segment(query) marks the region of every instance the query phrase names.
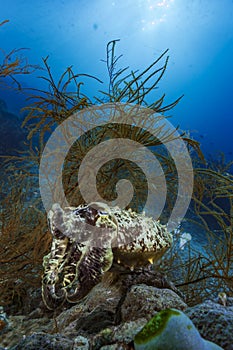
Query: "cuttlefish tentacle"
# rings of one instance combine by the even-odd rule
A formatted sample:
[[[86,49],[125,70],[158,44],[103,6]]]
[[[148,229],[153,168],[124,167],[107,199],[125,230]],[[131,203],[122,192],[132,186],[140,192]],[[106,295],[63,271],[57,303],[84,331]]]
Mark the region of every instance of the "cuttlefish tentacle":
[[[94,286],[101,281],[102,276],[105,272],[109,270],[112,265],[113,257],[112,250],[104,248],[90,247],[83,256],[80,262],[77,264],[75,282],[71,286],[67,292],[66,298],[69,303],[74,303],[85,297]]]

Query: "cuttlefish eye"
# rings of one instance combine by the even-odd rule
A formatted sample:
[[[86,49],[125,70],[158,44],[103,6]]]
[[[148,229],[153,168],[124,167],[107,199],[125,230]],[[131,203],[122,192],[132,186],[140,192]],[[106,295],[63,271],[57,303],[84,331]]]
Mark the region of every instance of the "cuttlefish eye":
[[[86,219],[89,224],[94,225],[95,225],[95,223],[98,217],[98,210],[92,207],[88,207],[87,210],[86,215]]]
[[[99,210],[99,215],[104,215],[102,216],[108,215],[108,212],[100,211]]]
[[[81,218],[85,218],[86,217],[87,207],[83,207],[85,208],[80,208],[75,210],[74,213],[76,215],[80,216]]]

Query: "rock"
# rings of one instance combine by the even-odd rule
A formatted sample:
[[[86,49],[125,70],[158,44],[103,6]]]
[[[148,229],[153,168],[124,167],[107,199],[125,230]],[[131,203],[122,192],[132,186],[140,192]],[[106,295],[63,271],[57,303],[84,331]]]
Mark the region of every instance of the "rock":
[[[103,330],[97,334],[92,337],[91,342],[91,349],[93,350],[97,350],[106,345],[113,344],[113,341],[112,341],[114,334],[114,328],[110,327]]]
[[[123,323],[116,327],[110,327],[103,330],[96,335],[91,339],[91,349],[96,350],[100,349],[105,348],[111,344],[115,346],[119,346],[119,350],[122,347],[122,349],[129,349],[129,347],[123,347],[124,346],[128,346],[128,344],[132,343],[133,340],[135,335],[140,331],[147,321],[145,318],[141,318],[136,321],[129,322],[127,323]],[[115,349],[114,346],[113,349]]]
[[[100,348],[100,350],[127,350],[132,349],[134,348],[130,348],[128,345],[117,343],[112,345],[107,345]]]
[[[169,289],[161,289],[143,284],[140,285],[132,286],[130,290],[127,294],[125,299],[122,305],[121,310],[122,321],[126,322],[131,321],[144,317],[148,320],[158,311],[168,308],[174,307],[180,310],[184,310],[188,307],[181,298],[173,291]]]
[[[97,333],[103,329],[114,324],[114,320],[117,307],[121,298],[121,293],[117,286],[117,285],[106,287],[104,283],[100,283],[91,290],[87,297],[82,300],[71,308],[62,312],[56,319],[58,328],[64,334],[68,335],[79,332],[83,331],[89,334],[93,333]]]
[[[122,348],[119,349],[119,348],[118,344],[114,344],[112,345],[107,345],[100,348],[100,350],[122,350]]]
[[[68,338],[58,334],[50,335],[52,334],[37,333],[35,333],[22,339],[17,345],[10,349],[13,350],[42,350],[40,349],[47,350],[73,350],[74,341]]]
[[[1,336],[0,346],[10,348],[10,350],[33,349],[43,349],[104,350],[132,350],[134,338],[143,328],[151,317],[158,314],[161,310],[172,309],[185,310],[189,314],[198,330],[194,326],[191,327],[199,343],[201,347],[194,350],[220,349],[203,338],[217,343],[227,350],[233,350],[231,336],[233,299],[228,298],[226,307],[216,303],[208,302],[188,309],[181,296],[177,294],[175,286],[160,274],[150,271],[135,271],[125,274],[109,273],[103,281],[94,287],[87,296],[72,306],[65,304],[59,309],[55,313],[51,311],[47,312],[39,307],[26,316],[18,315],[8,317],[9,323],[7,330]],[[33,309],[29,306],[28,310]],[[198,333],[200,326],[200,334]]]
[[[5,312],[4,313],[4,309],[1,305],[0,307],[0,335],[1,335],[6,332],[9,328],[9,320]]]
[[[218,303],[208,300],[201,304],[188,308],[185,312],[190,318],[200,333],[202,337],[215,342],[221,346],[226,350],[233,350],[233,332],[232,334],[233,326],[233,298],[227,298],[227,306],[224,306]]]
[[[150,316],[162,308],[169,307],[170,303],[175,307],[185,308],[186,306],[182,300],[175,292],[175,287],[162,276],[151,271],[138,271],[133,274],[132,273],[119,275],[115,273],[107,273],[102,282],[97,285],[91,290],[87,296],[71,307],[71,305],[64,304],[63,309],[47,312],[40,307],[34,308],[31,313],[26,312],[27,316],[17,315],[9,317],[10,328],[3,335],[0,345],[8,347],[15,346],[23,341],[22,336],[30,342],[32,334],[47,334],[53,336],[55,332],[66,338],[76,340],[80,337],[80,342],[85,339],[90,343],[93,349],[99,349],[103,346],[113,345],[114,343],[121,348],[132,342],[135,335],[144,325]],[[84,342],[82,345],[83,349],[88,348],[88,344]],[[151,285],[140,284],[141,281],[147,282]],[[160,289],[155,286],[170,288],[172,289]],[[27,311],[31,311],[32,307],[29,307]],[[134,285],[135,281],[139,284]],[[38,297],[37,293],[33,296]]]
[[[58,331],[67,336],[72,336],[77,333],[86,335],[91,334],[96,334],[107,328],[118,325],[122,322],[128,322],[143,318],[148,319],[153,316],[155,312],[164,308],[173,307],[183,310],[187,307],[183,301],[174,291],[167,289],[161,289],[143,284],[122,288],[122,280],[112,282],[112,284],[105,280],[94,287],[86,297],[69,309],[62,312],[56,319]],[[132,281],[126,278],[129,285]]]
[[[37,332],[44,332],[48,333],[52,331],[54,327],[54,321],[47,318],[29,319],[25,316],[9,316],[9,324],[6,332],[2,333],[0,339],[0,345],[4,347],[10,347],[14,346],[22,340],[22,337],[26,337],[31,335]]]
[[[176,309],[170,308],[159,312],[144,326],[140,332],[135,335],[134,342],[135,350],[150,350],[152,349],[157,350],[161,349],[166,350],[224,350],[217,345],[203,339],[190,319],[183,312]]]
[[[79,336],[74,339],[74,343],[73,350],[88,350],[89,348],[89,343],[88,339],[87,339],[82,336]]]
[[[115,331],[113,337],[114,341],[121,342],[129,343],[133,340],[135,335],[139,332],[146,323],[147,322],[146,318],[140,318],[136,320],[124,323],[121,324]]]

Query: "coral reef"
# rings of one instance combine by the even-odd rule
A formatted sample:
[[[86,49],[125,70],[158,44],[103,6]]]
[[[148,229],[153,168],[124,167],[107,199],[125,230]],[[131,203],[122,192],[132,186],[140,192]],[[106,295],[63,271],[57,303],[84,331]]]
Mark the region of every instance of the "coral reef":
[[[130,343],[135,335],[157,310],[168,307],[172,302],[178,308],[185,310],[186,306],[181,297],[175,293],[176,288],[160,275],[152,271],[138,273],[136,276],[132,271],[128,271],[128,274],[122,273],[115,275],[115,272],[107,272],[104,277],[103,281],[95,286],[86,297],[78,302],[70,308],[64,305],[63,309],[54,311],[52,319],[51,313],[45,313],[42,302],[39,309],[35,312],[26,316],[9,316],[10,328],[7,333],[4,333],[0,345],[11,347],[19,343],[24,333],[28,340],[22,340],[22,344],[32,339],[38,339],[36,334],[33,338],[29,337],[34,333],[49,333],[48,345],[54,334],[71,339],[74,343],[74,339],[79,336],[85,337],[94,350],[102,346],[112,344],[113,342]],[[129,303],[134,303],[135,308],[131,313],[135,321],[126,321],[125,306],[129,310]],[[148,301],[150,305],[154,305],[148,313],[148,306],[145,302],[145,296],[149,289]],[[161,304],[163,291],[166,297]],[[44,334],[42,339],[46,339],[46,334]],[[171,299],[168,296],[170,291]]]
[[[4,306],[12,327],[2,334],[2,346],[12,346],[40,348],[45,345],[49,349],[60,349],[64,340],[70,349],[81,344],[88,349],[87,343],[94,349],[116,349],[120,347],[124,349],[133,349],[133,338],[153,315],[161,309],[175,307],[184,311],[185,305],[177,288],[183,292],[187,304],[191,306],[222,293],[226,294],[226,306],[213,304],[207,312],[211,320],[208,331],[202,324],[207,321],[197,306],[195,310],[195,318],[189,309],[190,317],[204,338],[217,343],[227,350],[232,350],[231,327],[231,312],[229,304],[233,291],[232,271],[233,245],[232,223],[233,201],[232,190],[233,178],[226,164],[206,164],[198,143],[185,133],[181,135],[189,150],[193,160],[195,181],[192,202],[187,220],[197,223],[206,233],[206,243],[199,252],[192,245],[192,241],[187,243],[183,252],[174,244],[155,267],[156,271],[142,272],[136,271],[125,274],[121,271],[106,272],[101,283],[94,286],[86,296],[72,307],[65,302],[60,310],[50,311],[43,307],[40,292],[43,257],[51,253],[52,238],[47,226],[47,219],[38,192],[38,166],[46,141],[56,127],[72,114],[96,103],[113,102],[128,102],[146,106],[159,113],[167,112],[179,102],[180,98],[170,104],[164,106],[165,94],[151,104],[147,103],[148,94],[154,92],[168,65],[167,50],[147,68],[140,72],[128,72],[125,68],[117,70],[119,58],[115,56],[116,40],[107,44],[107,57],[106,61],[109,74],[109,88],[96,97],[86,96],[82,90],[82,77],[88,77],[101,83],[100,79],[84,74],[75,74],[70,66],[55,82],[48,62],[48,58],[44,59],[45,75],[42,79],[49,85],[43,91],[31,88],[32,103],[25,108],[27,115],[23,124],[28,139],[27,150],[9,158],[6,163],[6,183],[1,183],[0,244],[0,304]],[[86,132],[84,136],[74,144],[66,158],[63,176],[65,193],[71,205],[75,208],[85,204],[78,187],[77,171],[86,153],[94,146],[111,138],[122,136],[133,140],[149,148],[162,165],[167,184],[167,200],[161,223],[166,222],[177,195],[178,180],[174,162],[159,140],[141,128],[122,125],[116,128],[111,121],[106,127],[94,129]],[[148,188],[143,173],[131,162],[115,159],[101,168],[97,177],[97,187],[101,197],[108,201],[116,198],[115,184],[124,175],[129,175],[135,190],[134,195],[129,207],[139,215],[144,204]],[[14,50],[8,54],[3,51],[3,61],[0,67],[0,83],[4,85],[8,76],[16,88],[23,89],[15,77],[29,73],[34,70],[21,55],[22,50]],[[83,131],[87,130],[92,121],[83,119],[79,121]],[[59,291],[66,273],[61,269],[58,289]],[[175,135],[164,133],[163,142],[169,142]],[[212,314],[218,316],[219,328],[212,322]],[[115,217],[109,218],[115,230],[117,226]],[[48,259],[44,266],[52,266]],[[19,345],[22,334],[26,334]],[[165,59],[161,67],[156,67]],[[220,328],[222,337],[217,334]]]
[[[133,340],[135,336],[146,324],[149,320],[161,311],[174,306],[188,315],[204,339],[214,342],[226,350],[232,350],[232,301],[229,299],[229,306],[224,306],[209,301],[189,309],[180,296],[176,294],[174,290],[168,287],[164,288],[162,282],[154,272],[151,276],[141,276],[142,283],[131,285],[124,276],[114,282],[109,271],[103,281],[94,287],[86,297],[69,308],[65,307],[57,315],[44,312],[42,306],[35,312],[26,316],[9,316],[10,329],[1,336],[0,346],[6,347],[12,350],[18,345],[20,350],[28,344],[33,344],[35,350],[41,348],[41,344],[47,348],[60,349],[61,341],[67,341],[70,350],[85,344],[87,350],[120,349],[134,349]],[[217,311],[218,322],[214,321]],[[144,283],[150,283],[155,285],[148,286]],[[130,317],[126,315],[131,312]]]

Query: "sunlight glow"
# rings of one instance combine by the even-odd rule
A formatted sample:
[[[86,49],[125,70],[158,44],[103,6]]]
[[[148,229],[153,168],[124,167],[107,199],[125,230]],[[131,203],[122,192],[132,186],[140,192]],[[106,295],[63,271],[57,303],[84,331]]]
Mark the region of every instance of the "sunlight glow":
[[[143,18],[141,20],[141,26],[142,24],[141,30],[144,31],[148,31],[153,29],[158,25],[163,22],[166,22],[167,13],[172,5],[174,4],[174,0],[146,0],[142,1],[139,1],[139,6],[141,9],[143,14]]]

